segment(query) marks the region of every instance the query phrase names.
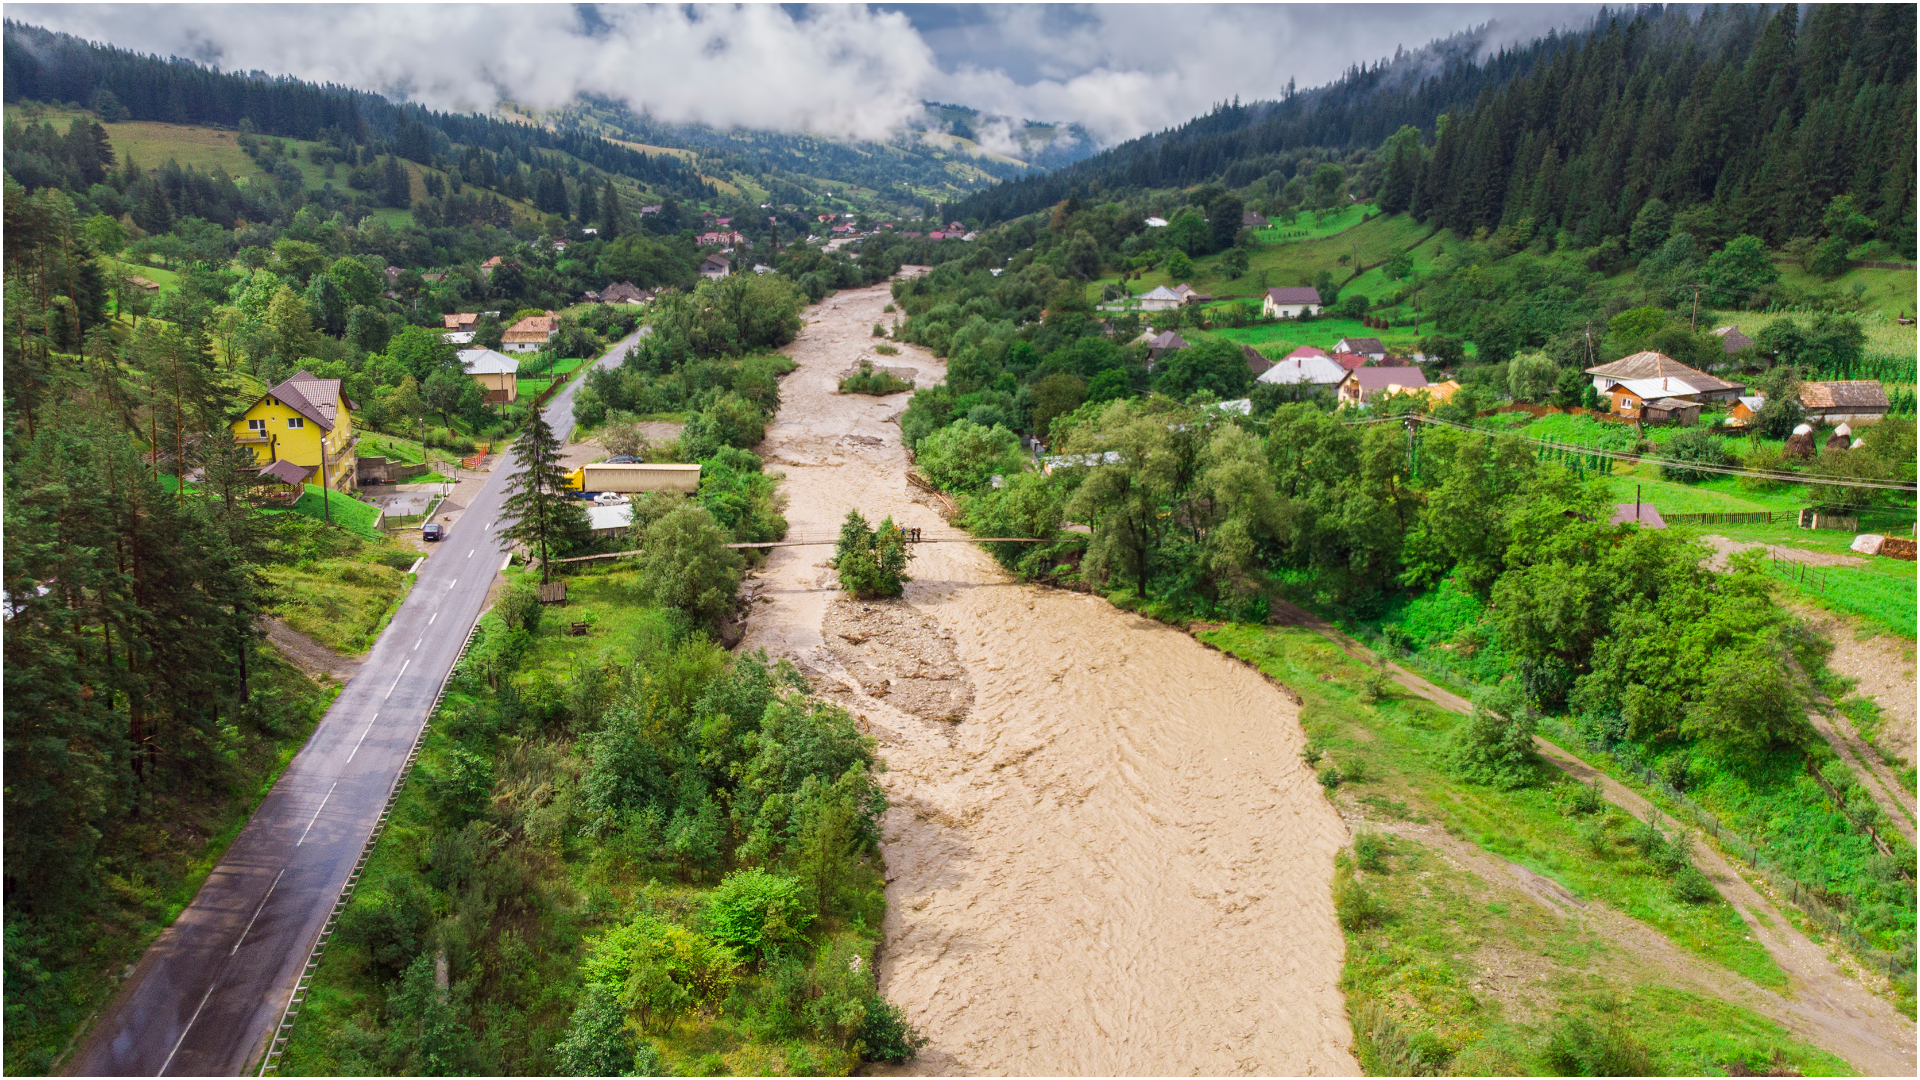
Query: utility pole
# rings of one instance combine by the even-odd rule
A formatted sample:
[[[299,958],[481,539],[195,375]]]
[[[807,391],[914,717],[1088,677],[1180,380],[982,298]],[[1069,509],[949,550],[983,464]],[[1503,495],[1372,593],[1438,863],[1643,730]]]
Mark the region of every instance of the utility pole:
[[[320,470],[323,492],[323,518],[330,526],[330,505],[327,469],[327,456],[324,432],[320,440],[320,447],[321,465]]]
[[[1692,314],[1690,320],[1690,332],[1697,332],[1697,320],[1699,295],[1701,290],[1701,285],[1697,282],[1694,287],[1694,295],[1692,307]]]

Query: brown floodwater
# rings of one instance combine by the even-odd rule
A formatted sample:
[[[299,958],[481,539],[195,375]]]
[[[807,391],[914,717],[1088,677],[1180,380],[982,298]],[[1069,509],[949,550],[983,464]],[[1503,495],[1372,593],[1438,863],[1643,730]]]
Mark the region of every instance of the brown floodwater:
[[[1048,1074],[1357,1074],[1337,982],[1345,948],[1329,896],[1334,856],[1348,832],[1299,756],[1304,740],[1293,703],[1259,676],[1177,631],[1119,610],[1093,596],[1018,584],[976,546],[956,543],[918,546],[903,600],[868,605],[839,599],[827,547],[774,548],[744,645],[791,657],[879,739],[891,807],[883,825],[889,907],[879,968],[882,988],[932,1041],[910,1072]],[[832,538],[848,508],[940,536],[961,536],[911,484],[895,418],[909,397],[839,396],[837,378],[863,356],[917,373],[921,387],[943,379],[944,363],[909,344],[894,358],[873,355],[872,325],[893,322],[886,285],[841,293],[806,311],[807,324],[788,352],[801,366],[783,381],[783,405],[760,449],[770,471],[784,472],[792,539]]]

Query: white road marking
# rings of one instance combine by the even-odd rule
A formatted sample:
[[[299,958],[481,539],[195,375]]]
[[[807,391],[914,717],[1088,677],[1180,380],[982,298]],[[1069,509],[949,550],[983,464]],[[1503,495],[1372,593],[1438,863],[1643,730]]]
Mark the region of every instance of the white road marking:
[[[469,553],[468,558],[470,559],[473,555],[476,549],[472,549]]]
[[[284,867],[277,875],[246,927],[230,953],[231,957],[238,949],[254,924],[271,894],[277,887],[278,882],[285,873]]]
[[[183,1030],[179,1039],[160,1070],[158,1075],[164,1075],[192,1027],[198,1016],[209,998],[215,986],[211,983],[206,994]]]
[[[337,780],[329,789],[321,804],[317,807],[314,815],[299,841],[295,842],[297,847],[301,845],[313,826],[337,785]]]
[[[448,591],[451,591],[457,584],[458,579],[457,578],[449,584]]]
[[[410,659],[404,663],[400,671],[396,676],[394,682],[390,687],[388,692],[383,696],[383,700],[390,697],[392,690],[396,687],[400,677],[403,676],[406,668],[410,663]]]
[[[424,638],[417,640],[413,651],[417,651],[420,645]]]
[[[378,715],[377,711],[370,718],[354,748],[346,762],[351,762],[359,747],[363,743],[365,738]]]
[[[434,620],[437,619],[437,610],[430,617],[428,626],[431,626]]]

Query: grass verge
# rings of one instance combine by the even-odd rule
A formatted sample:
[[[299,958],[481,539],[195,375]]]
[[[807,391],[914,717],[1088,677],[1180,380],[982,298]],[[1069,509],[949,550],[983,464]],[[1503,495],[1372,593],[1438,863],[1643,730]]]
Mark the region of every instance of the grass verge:
[[[1297,692],[1302,698],[1301,720],[1310,741],[1328,756],[1322,782],[1331,781],[1354,805],[1400,805],[1492,853],[1556,881],[1581,900],[1598,900],[1654,929],[1684,950],[1765,986],[1783,988],[1787,979],[1762,946],[1750,940],[1739,914],[1717,897],[1697,903],[1677,898],[1672,868],[1663,868],[1641,838],[1642,827],[1621,813],[1596,813],[1583,818],[1567,814],[1568,787],[1558,772],[1542,765],[1529,786],[1507,792],[1453,778],[1447,767],[1452,734],[1462,717],[1396,688],[1369,687],[1372,672],[1310,629],[1241,625],[1201,632],[1200,640],[1246,661]]]

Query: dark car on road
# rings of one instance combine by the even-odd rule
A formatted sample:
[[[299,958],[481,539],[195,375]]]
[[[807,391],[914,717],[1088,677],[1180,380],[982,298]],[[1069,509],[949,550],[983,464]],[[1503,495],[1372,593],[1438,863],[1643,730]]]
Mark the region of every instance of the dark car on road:
[[[632,455],[618,455],[609,458],[606,463],[609,464],[629,464],[640,463],[640,459]]]
[[[421,525],[422,541],[432,542],[444,540],[446,532],[444,525],[433,523]]]

